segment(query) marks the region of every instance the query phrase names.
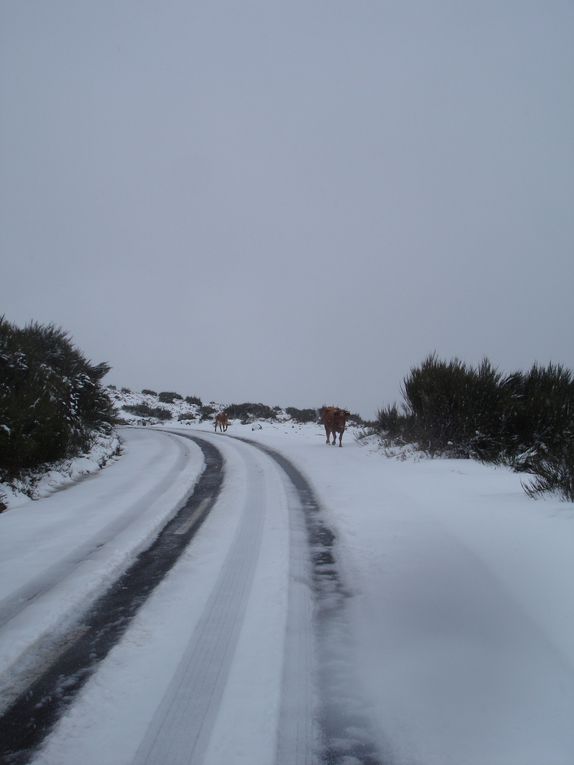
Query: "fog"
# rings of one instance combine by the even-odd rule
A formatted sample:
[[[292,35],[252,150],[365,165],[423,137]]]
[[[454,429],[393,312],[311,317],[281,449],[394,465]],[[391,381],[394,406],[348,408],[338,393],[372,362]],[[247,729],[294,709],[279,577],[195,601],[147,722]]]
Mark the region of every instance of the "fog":
[[[574,368],[574,303],[574,5],[570,2],[351,2],[339,0],[182,2],[34,0],[22,4],[0,0],[0,313],[20,326],[32,320],[61,325],[91,359],[112,364],[106,382],[139,390],[144,386],[227,403],[249,400],[284,406],[315,406],[333,402],[371,418],[380,406],[400,399],[400,380],[431,352],[477,364],[484,356],[506,371],[554,361]]]

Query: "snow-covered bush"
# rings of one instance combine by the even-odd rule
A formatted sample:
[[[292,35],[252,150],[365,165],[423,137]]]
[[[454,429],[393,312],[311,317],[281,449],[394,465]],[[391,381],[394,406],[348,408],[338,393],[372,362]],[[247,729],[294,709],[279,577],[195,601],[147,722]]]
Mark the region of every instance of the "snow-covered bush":
[[[276,419],[276,413],[270,406],[260,403],[250,403],[246,402],[241,404],[232,404],[226,407],[225,411],[230,419],[239,419],[245,423],[255,419]]]
[[[183,400],[183,396],[175,392],[164,391],[159,393],[159,401],[162,403],[172,403],[177,400]]]
[[[376,429],[384,439],[397,445],[413,443],[432,454],[477,458],[485,461],[509,464],[516,469],[533,473],[538,477],[526,491],[532,496],[548,490],[558,491],[568,498],[573,498],[574,472],[574,379],[572,373],[560,365],[553,364],[543,367],[536,364],[526,373],[517,372],[504,376],[485,359],[476,369],[458,360],[444,362],[431,355],[418,367],[413,368],[403,382],[404,405],[401,412],[395,405],[381,409],[378,414]]]
[[[574,501],[574,377],[569,370],[560,365],[549,364],[546,368],[535,364],[527,374],[516,373],[510,382],[513,393],[513,410],[508,420],[508,451],[512,456],[510,461],[516,469],[531,472],[535,477],[533,482],[524,486],[530,497],[549,491],[556,492],[568,500]]]
[[[535,461],[531,468],[534,478],[528,483],[522,483],[528,495],[534,498],[545,492],[554,492],[561,496],[568,501],[574,502],[574,441],[571,439],[560,452],[557,451]]]
[[[508,377],[506,384],[510,393],[509,411],[505,421],[505,449],[511,456],[517,469],[531,470],[539,460],[546,460],[550,455],[561,460],[565,445],[571,445],[574,438],[574,379],[572,373],[561,365],[549,364],[546,368],[535,364],[527,373],[518,372]]]
[[[168,420],[172,419],[172,413],[167,409],[163,407],[152,407],[145,403],[141,403],[137,404],[131,405],[124,404],[123,409],[140,417],[149,417],[161,420]]]
[[[67,332],[52,325],[41,325],[34,322],[21,329],[1,317],[0,322],[0,471],[9,476],[23,469],[77,454],[87,449],[96,433],[110,430],[114,419],[114,410],[107,393],[101,386],[101,379],[109,370],[107,363],[93,364],[74,346]]]
[[[301,409],[294,407],[287,407],[285,411],[294,421],[301,423],[314,422],[318,422],[318,417],[317,410],[309,408]]]
[[[509,410],[508,391],[503,383],[503,376],[485,359],[476,369],[457,359],[448,362],[440,361],[433,353],[418,367],[413,368],[403,382],[403,393],[405,401],[405,416],[417,441],[425,448],[432,452],[448,452],[457,456],[476,456],[486,459],[495,459],[501,450],[501,440],[505,418]]]
[[[394,404],[385,407],[378,411],[377,415],[377,419],[373,427],[375,431],[382,435],[389,441],[397,445],[401,445],[416,441],[415,423],[415,419],[413,415],[408,413],[406,406],[403,406],[403,411],[399,411],[398,406]]]
[[[203,405],[200,410],[200,420],[202,421],[206,420],[210,418],[217,412],[216,408],[210,405]]]

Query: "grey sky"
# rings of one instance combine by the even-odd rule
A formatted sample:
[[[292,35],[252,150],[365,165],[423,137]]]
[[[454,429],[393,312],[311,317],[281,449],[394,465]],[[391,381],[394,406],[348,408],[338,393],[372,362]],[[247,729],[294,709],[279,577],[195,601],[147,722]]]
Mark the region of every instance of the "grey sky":
[[[107,381],[134,388],[168,389],[225,402],[252,400],[303,407],[338,402],[370,418],[381,405],[398,399],[402,377],[431,351],[475,363],[486,355],[504,371],[555,360],[574,368],[574,2],[517,0],[477,2],[352,0],[224,1],[0,0],[0,313],[20,325],[32,319],[62,325],[91,359],[113,364]]]

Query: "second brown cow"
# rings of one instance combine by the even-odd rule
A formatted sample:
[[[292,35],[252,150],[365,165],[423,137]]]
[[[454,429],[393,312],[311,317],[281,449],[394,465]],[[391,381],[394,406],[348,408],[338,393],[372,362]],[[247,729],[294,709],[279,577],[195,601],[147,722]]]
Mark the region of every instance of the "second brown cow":
[[[336,437],[339,433],[339,446],[342,447],[342,438],[346,425],[347,419],[350,415],[349,411],[336,407],[332,406],[323,408],[323,422],[326,434],[326,443],[330,445],[330,439],[332,435],[332,445],[336,445]]]

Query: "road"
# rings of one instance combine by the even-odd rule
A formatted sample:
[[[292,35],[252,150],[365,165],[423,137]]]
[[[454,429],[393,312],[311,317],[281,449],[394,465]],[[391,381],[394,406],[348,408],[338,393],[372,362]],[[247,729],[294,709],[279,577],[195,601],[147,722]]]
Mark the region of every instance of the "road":
[[[139,765],[155,763],[213,765],[525,765],[571,765],[573,758],[574,661],[571,580],[573,573],[572,508],[528,501],[515,474],[466,461],[396,462],[349,442],[344,449],[327,448],[313,428],[294,435],[289,425],[278,424],[260,432],[236,428],[233,434],[193,431],[182,434],[131,429],[125,432],[125,455],[101,475],[1,519],[0,552],[0,741],[5,748],[1,763],[47,765]]]
[[[202,471],[186,501],[165,516],[165,523],[154,540],[130,561],[110,585],[106,582],[75,620],[66,614],[68,628],[60,639],[39,635],[22,660],[11,668],[21,692],[4,705],[0,726],[3,762],[72,763],[203,763],[242,762],[287,765],[343,761],[351,752],[334,754],[329,745],[330,730],[346,714],[322,696],[321,649],[321,641],[341,603],[332,548],[333,535],[323,523],[320,507],[302,474],[282,456],[244,442],[207,435],[188,437],[202,456]],[[26,611],[38,608],[69,580],[76,579],[95,554],[104,561],[115,535],[128,530],[137,516],[133,503],[109,523],[83,538],[71,554],[50,558],[45,572],[38,571],[0,602],[0,617],[5,626],[26,618]],[[139,686],[135,697],[148,699],[139,709],[115,700],[91,719],[102,687],[112,697],[122,683]],[[96,481],[74,487],[79,507],[92,507]],[[361,741],[356,762],[376,763],[372,749]],[[182,450],[182,437],[153,433],[138,438],[168,440]],[[203,555],[210,563],[195,580],[189,571]],[[153,672],[142,678],[139,667],[143,655],[155,664]],[[119,655],[123,670],[108,684]],[[28,662],[35,645],[44,661]],[[142,645],[142,629],[154,634]],[[205,522],[207,533],[195,535]],[[173,463],[181,471],[181,457]],[[180,601],[184,589],[187,603]]]

